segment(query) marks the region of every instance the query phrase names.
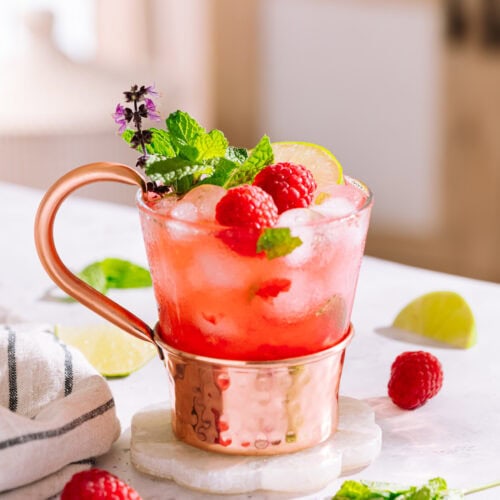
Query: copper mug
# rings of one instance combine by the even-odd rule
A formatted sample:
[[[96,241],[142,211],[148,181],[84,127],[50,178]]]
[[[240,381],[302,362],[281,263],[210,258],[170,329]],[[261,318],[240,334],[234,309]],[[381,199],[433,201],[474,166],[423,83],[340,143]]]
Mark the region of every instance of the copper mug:
[[[173,430],[178,439],[188,444],[202,449],[228,454],[257,455],[275,455],[293,452],[314,446],[328,439],[336,429],[338,417],[338,392],[346,347],[352,338],[353,330],[349,322],[350,311],[344,317],[343,333],[332,346],[303,356],[261,361],[222,359],[183,351],[165,340],[160,322],[154,329],[126,309],[80,280],[62,262],[54,245],[53,229],[55,217],[64,199],[79,187],[99,181],[114,181],[139,187],[138,201],[146,192],[146,181],[139,172],[125,165],[99,162],[79,167],[69,172],[57,181],[46,193],[38,209],[35,226],[35,239],[39,258],[49,276],[62,290],[99,315],[135,337],[154,344],[167,369],[168,376]],[[152,272],[155,292],[160,288]],[[371,195],[365,207],[369,217]],[[358,262],[353,279],[357,279]]]

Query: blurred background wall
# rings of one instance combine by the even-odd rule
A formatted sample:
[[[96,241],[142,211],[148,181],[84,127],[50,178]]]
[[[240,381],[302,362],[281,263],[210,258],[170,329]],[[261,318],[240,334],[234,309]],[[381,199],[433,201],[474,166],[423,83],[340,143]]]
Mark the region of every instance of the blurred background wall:
[[[444,271],[500,282],[500,0],[229,0],[22,0],[4,0],[0,17],[0,90],[4,98],[0,107],[0,180],[46,188],[64,172],[80,164],[103,159],[134,164],[135,156],[117,136],[111,114],[123,91],[133,83],[155,83],[162,93],[160,108],[164,117],[177,108],[188,110],[208,128],[220,127],[234,144],[250,147],[266,132],[275,140],[302,140],[323,144],[336,154],[348,174],[364,179],[375,192],[375,207],[367,247],[367,254]],[[86,195],[128,204],[131,200],[130,188],[104,185],[85,189]]]

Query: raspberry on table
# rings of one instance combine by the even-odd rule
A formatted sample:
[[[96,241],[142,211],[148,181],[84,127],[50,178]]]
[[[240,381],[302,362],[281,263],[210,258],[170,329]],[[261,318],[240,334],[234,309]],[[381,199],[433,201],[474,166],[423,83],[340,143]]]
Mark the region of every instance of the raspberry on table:
[[[429,352],[421,351],[410,351],[401,353],[394,361],[391,368],[391,376],[388,385],[388,393],[393,402],[401,408],[410,410],[420,407],[429,399],[433,397],[438,393],[442,386],[443,380],[443,373],[441,364],[437,358]]]
[[[265,191],[271,195],[280,213],[293,208],[307,208],[311,203],[317,186],[312,173],[304,166],[287,162],[283,162],[268,166],[261,170],[256,176],[253,184],[260,187]]]
[[[219,232],[217,236],[230,248],[241,255],[253,257],[257,255],[256,249],[258,240],[264,228],[273,226],[276,222],[278,217],[277,208],[271,196],[257,186],[247,185],[241,185],[228,190],[216,206],[216,220],[221,224],[229,227]]]
[[[93,468],[74,474],[65,486],[60,496],[61,500],[99,500],[107,498],[112,498],[116,500],[141,500],[139,494],[131,487],[114,475],[102,469]]]

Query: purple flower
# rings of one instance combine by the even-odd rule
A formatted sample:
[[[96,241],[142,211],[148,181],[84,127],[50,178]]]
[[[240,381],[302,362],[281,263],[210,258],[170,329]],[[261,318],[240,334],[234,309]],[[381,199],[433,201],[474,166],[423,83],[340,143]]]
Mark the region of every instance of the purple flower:
[[[117,104],[115,112],[112,116],[116,124],[120,125],[119,129],[119,133],[123,133],[127,126],[126,112],[124,107],[120,104]]]
[[[147,98],[145,98],[145,102],[147,113],[148,118],[153,121],[158,121],[160,120],[160,116],[156,109],[156,107],[154,103],[151,99]]]
[[[159,93],[155,88],[155,84],[148,86],[145,88],[146,94],[151,96],[154,97],[159,97]]]

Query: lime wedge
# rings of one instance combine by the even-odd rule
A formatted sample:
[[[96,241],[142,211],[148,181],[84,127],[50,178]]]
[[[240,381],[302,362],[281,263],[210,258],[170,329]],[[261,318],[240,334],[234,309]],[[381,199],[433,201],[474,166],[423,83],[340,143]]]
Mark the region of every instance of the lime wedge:
[[[302,142],[276,142],[271,145],[273,150],[275,163],[284,162],[289,162],[299,164],[309,169],[312,173],[319,188],[329,184],[343,184],[343,173],[342,166],[333,154],[324,147],[310,143]]]
[[[402,309],[393,322],[394,327],[422,335],[432,339],[446,343],[459,348],[469,348],[476,343],[476,330],[474,316],[469,306],[463,297],[454,292],[446,291],[439,291],[423,295],[415,299]]]
[[[107,377],[123,377],[128,375],[142,367],[156,355],[157,351],[152,344],[138,339],[111,324],[100,324],[88,326],[56,326],[56,335],[66,344],[79,349],[98,372]]]

